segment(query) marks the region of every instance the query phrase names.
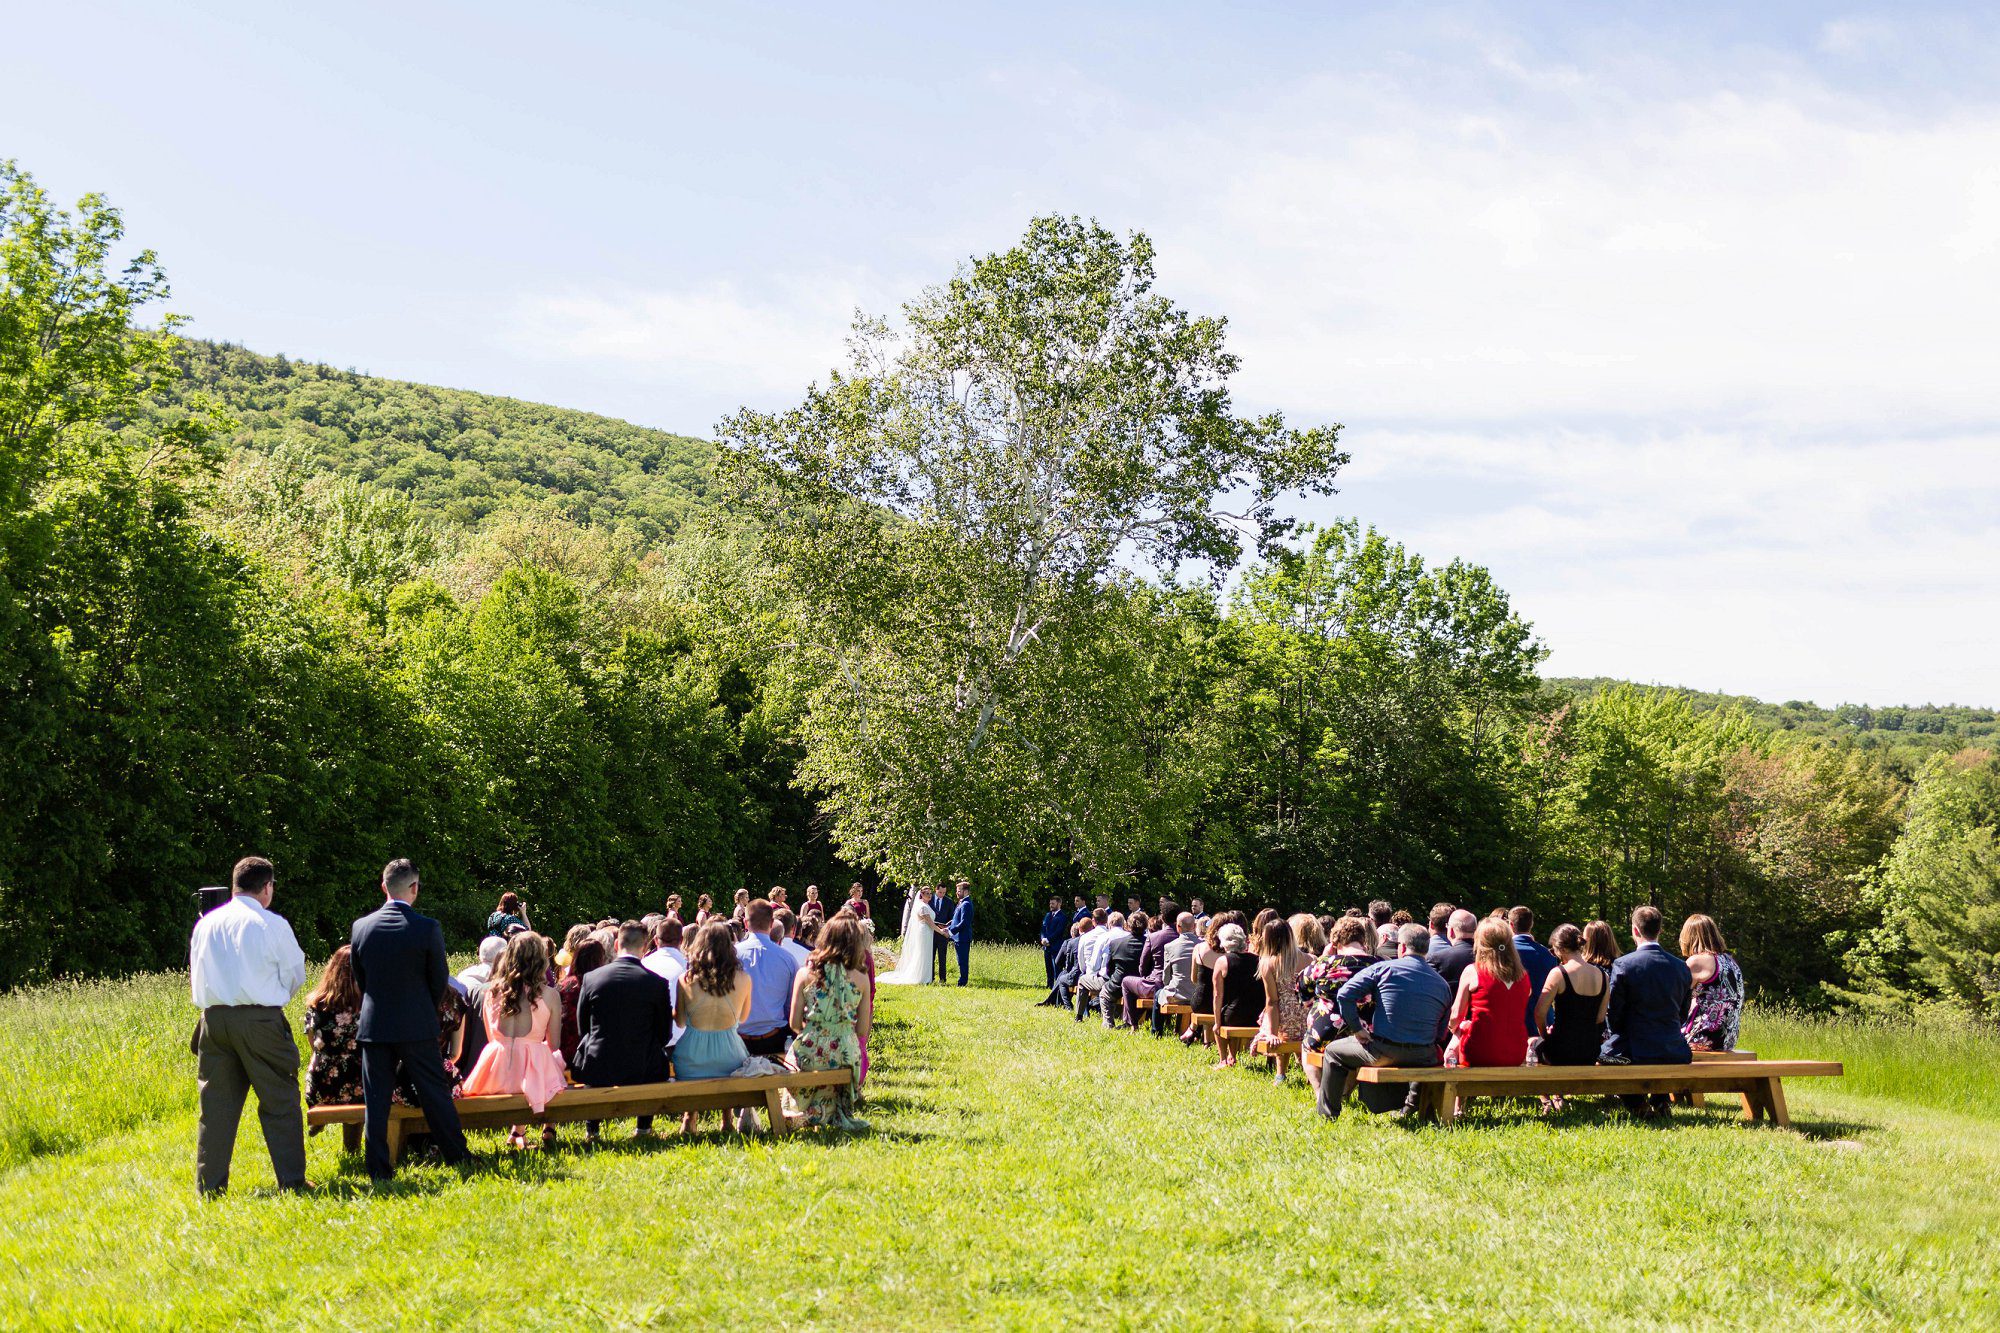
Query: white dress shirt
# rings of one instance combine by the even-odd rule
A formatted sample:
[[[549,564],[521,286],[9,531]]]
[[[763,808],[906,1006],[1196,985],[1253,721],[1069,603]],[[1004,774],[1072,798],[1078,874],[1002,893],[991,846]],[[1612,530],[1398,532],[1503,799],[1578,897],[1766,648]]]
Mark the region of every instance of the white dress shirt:
[[[252,1005],[282,1007],[303,987],[306,976],[305,957],[287,920],[267,909],[253,895],[235,894],[228,902],[203,916],[193,931],[190,949],[191,997],[196,1008]]]
[[[1114,934],[1123,932],[1115,932],[1107,925],[1095,927],[1080,939],[1078,953],[1081,976],[1097,976],[1099,972],[1098,964],[1101,950]]]

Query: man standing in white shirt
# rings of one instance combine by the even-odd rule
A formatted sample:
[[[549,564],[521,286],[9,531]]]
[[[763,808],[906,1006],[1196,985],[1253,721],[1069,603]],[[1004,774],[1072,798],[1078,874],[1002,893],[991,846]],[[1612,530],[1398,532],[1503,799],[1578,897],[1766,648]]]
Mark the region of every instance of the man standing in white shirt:
[[[200,918],[190,942],[191,999],[202,1015],[197,1032],[199,1107],[196,1162],[197,1186],[203,1196],[219,1195],[226,1189],[240,1116],[249,1090],[257,1093],[260,1124],[280,1189],[306,1190],[303,1112],[298,1084],[299,1052],[283,1008],[305,983],[305,958],[287,921],[269,910],[274,890],[273,863],[261,857],[246,857],[232,871],[232,899]]]

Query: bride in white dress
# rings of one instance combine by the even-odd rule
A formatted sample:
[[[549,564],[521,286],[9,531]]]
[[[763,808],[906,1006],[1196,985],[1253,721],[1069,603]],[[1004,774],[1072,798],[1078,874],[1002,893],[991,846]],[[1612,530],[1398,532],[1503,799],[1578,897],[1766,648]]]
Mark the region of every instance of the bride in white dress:
[[[906,902],[898,963],[892,971],[879,977],[878,985],[923,985],[932,982],[935,939],[934,916],[927,902],[913,890]]]

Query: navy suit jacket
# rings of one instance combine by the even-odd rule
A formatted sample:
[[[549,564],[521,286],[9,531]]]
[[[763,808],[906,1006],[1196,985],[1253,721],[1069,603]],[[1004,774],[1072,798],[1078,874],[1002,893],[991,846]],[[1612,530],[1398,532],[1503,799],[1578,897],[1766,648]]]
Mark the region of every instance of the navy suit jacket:
[[[1605,1059],[1621,1058],[1637,1064],[1690,1064],[1693,1057],[1681,1029],[1688,1013],[1692,987],[1692,976],[1685,962],[1655,943],[1644,943],[1618,959],[1612,967],[1606,1024],[1608,1030],[1599,1055]]]
[[[1091,920],[1093,916],[1093,910],[1088,904],[1075,910],[1071,915],[1070,923],[1072,926],[1077,923]]]
[[[599,1087],[663,1081],[667,1078],[667,1050],[672,1038],[671,986],[634,957],[622,956],[584,977],[577,1003],[578,1040],[573,1064],[579,1081]]]
[[[359,1041],[391,1043],[439,1039],[438,1007],[450,982],[444,938],[440,924],[399,901],[388,900],[382,908],[353,922],[350,941],[353,972],[362,995],[357,1034]]]
[[[1040,932],[1044,948],[1048,950],[1056,950],[1067,937],[1072,923],[1070,916],[1066,912],[1057,911],[1046,914],[1041,925]]]
[[[1547,976],[1559,965],[1555,955],[1528,935],[1517,933],[1512,937],[1531,984],[1527,1026],[1531,1034],[1535,1032],[1533,1010]]]
[[[959,901],[947,925],[947,931],[951,940],[956,944],[967,945],[972,941],[974,918],[974,907],[971,897]]]
[[[1074,937],[1065,940],[1058,950],[1056,960],[1056,978],[1059,985],[1074,986],[1080,975],[1080,966],[1078,956],[1078,940]]]

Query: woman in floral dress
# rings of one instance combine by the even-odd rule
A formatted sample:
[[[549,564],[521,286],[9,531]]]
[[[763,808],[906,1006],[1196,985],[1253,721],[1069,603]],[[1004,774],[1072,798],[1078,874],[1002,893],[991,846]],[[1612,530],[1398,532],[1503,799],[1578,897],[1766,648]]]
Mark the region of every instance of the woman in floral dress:
[[[1716,922],[1706,915],[1694,914],[1686,918],[1678,941],[1693,978],[1691,1010],[1683,1028],[1683,1035],[1692,1049],[1706,1051],[1734,1051],[1739,1034],[1744,997],[1743,977]]]
[[[306,1100],[307,1106],[360,1104],[362,1100],[358,1024],[361,995],[352,970],[350,948],[344,944],[332,955],[306,1005],[302,1022],[313,1052],[307,1069]]]
[[[843,913],[835,916],[822,930],[819,944],[794,984],[789,1023],[798,1034],[792,1053],[801,1072],[860,1067],[862,1046],[870,1027],[872,1006],[869,979],[865,967],[866,941],[858,921]],[[849,1130],[867,1129],[866,1123],[855,1117],[856,1087],[852,1084],[799,1090],[796,1095],[808,1125],[826,1125]]]
[[[1303,968],[1296,978],[1297,995],[1308,1008],[1302,1051],[1320,1052],[1333,1040],[1350,1034],[1345,1031],[1336,1000],[1338,989],[1359,972],[1379,961],[1366,945],[1367,923],[1363,917],[1342,917],[1329,930],[1326,953]],[[1305,1065],[1306,1078],[1316,1091],[1320,1071],[1311,1064]]]

